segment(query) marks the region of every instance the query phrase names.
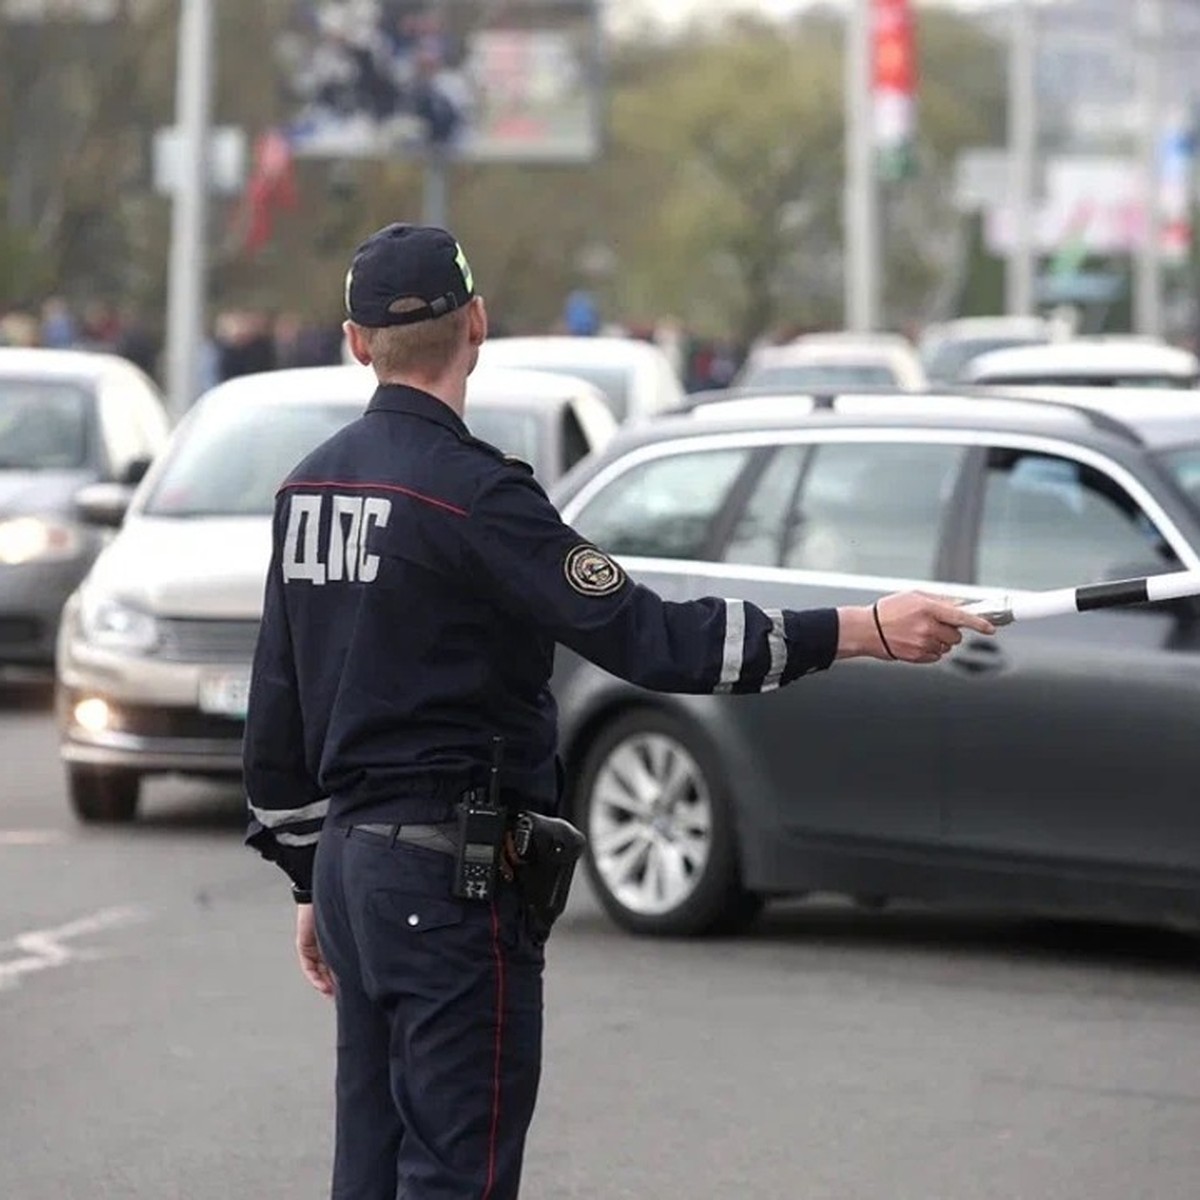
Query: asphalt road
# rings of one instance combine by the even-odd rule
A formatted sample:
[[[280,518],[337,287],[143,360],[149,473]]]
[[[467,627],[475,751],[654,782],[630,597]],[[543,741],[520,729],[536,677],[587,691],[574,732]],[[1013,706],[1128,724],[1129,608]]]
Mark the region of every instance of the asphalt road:
[[[692,944],[637,941],[614,931],[582,891],[550,947],[546,1072],[523,1191],[528,1200],[1127,1200],[1194,1200],[1200,1193],[1200,973],[1195,940],[1152,930],[906,912],[858,913],[834,904],[797,904],[773,910],[750,938]],[[328,1178],[332,1009],[303,983],[291,961],[291,905],[281,876],[240,846],[239,796],[231,790],[167,781],[150,786],[145,819],[132,829],[83,830],[69,817],[45,699],[8,696],[0,710],[0,1199],[5,1200],[213,1200],[321,1197]]]

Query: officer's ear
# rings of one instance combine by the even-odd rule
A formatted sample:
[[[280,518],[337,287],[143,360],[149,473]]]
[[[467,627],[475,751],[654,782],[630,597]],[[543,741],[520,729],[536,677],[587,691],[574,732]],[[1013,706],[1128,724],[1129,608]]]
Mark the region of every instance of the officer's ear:
[[[468,309],[468,333],[470,345],[474,348],[480,347],[487,339],[489,326],[486,306],[482,297],[476,296],[472,300]]]
[[[346,321],[343,326],[347,346],[354,359],[364,367],[370,367],[373,361],[367,336],[363,328],[351,321]]]

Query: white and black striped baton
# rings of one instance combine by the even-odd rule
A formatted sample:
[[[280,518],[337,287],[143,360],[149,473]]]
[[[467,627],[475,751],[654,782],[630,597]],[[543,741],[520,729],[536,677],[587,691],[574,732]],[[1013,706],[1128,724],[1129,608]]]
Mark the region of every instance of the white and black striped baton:
[[[1000,596],[964,605],[967,611],[983,617],[1000,628],[1018,621],[1191,597],[1200,595],[1200,571],[1188,571],[1049,591]]]

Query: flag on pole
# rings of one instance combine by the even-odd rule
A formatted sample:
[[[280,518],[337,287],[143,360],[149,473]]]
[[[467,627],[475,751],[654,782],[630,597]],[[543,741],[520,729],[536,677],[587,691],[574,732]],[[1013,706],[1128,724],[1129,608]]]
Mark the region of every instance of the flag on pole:
[[[299,202],[292,148],[288,137],[280,129],[272,129],[260,136],[255,143],[253,170],[241,204],[235,214],[235,235],[243,253],[251,257],[256,255],[273,239],[275,216],[283,210],[295,209]]]
[[[911,0],[871,0],[872,30],[872,87],[875,136],[880,176],[887,180],[897,180],[912,175],[915,165],[917,69],[915,23]]]

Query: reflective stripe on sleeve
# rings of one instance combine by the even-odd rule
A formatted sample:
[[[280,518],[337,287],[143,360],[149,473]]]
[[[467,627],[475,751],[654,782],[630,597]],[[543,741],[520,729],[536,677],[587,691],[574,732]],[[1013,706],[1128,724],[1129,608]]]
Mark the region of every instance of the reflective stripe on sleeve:
[[[746,614],[744,601],[739,600],[725,600],[726,624],[722,668],[721,674],[715,692],[727,694],[740,679],[744,665],[745,655]]]
[[[784,617],[781,610],[767,610],[766,614],[771,620],[772,626],[768,634],[768,641],[770,653],[770,668],[763,682],[762,692],[776,691],[781,685],[782,677],[787,665],[788,655]]]
[[[299,824],[307,821],[322,820],[328,815],[329,799],[323,799],[296,809],[286,810],[262,809],[250,804],[250,810],[255,820],[266,829],[275,829],[282,826]]]

